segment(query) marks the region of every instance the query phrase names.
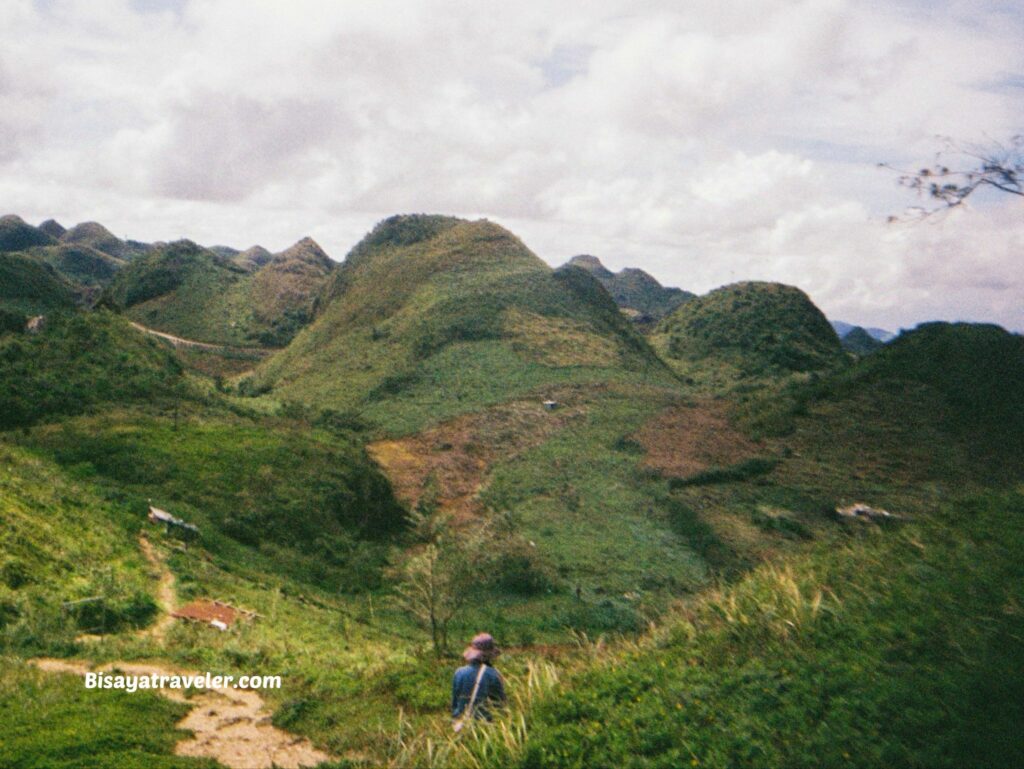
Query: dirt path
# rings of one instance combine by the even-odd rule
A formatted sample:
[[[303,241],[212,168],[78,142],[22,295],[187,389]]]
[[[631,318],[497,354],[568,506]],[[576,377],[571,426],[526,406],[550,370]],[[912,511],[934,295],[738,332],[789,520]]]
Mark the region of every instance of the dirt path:
[[[169,342],[176,347],[183,347],[214,352],[220,352],[224,351],[242,353],[265,357],[279,350],[272,348],[250,347],[239,347],[221,344],[206,343],[179,337],[147,327],[133,321],[129,321],[131,326],[142,332],[162,339]]]
[[[317,749],[305,738],[297,737],[271,725],[271,716],[258,692],[227,687],[202,691],[187,699],[181,689],[160,688],[155,691],[168,699],[190,705],[191,711],[177,724],[177,728],[192,731],[193,737],[179,741],[174,749],[175,755],[212,758],[232,769],[294,769],[313,766],[333,759],[330,755]],[[69,673],[82,676],[91,671],[118,672],[129,675],[150,676],[198,675],[196,673],[159,665],[119,661],[95,667],[84,661],[41,658],[30,661],[42,670],[53,673]]]
[[[158,574],[158,584],[156,594],[156,601],[163,614],[158,621],[149,627],[140,631],[140,635],[152,637],[161,640],[165,637],[167,631],[173,624],[175,619],[171,614],[176,607],[177,600],[174,575],[166,565],[162,555],[158,553],[144,533],[139,535],[139,545],[146,559]]]

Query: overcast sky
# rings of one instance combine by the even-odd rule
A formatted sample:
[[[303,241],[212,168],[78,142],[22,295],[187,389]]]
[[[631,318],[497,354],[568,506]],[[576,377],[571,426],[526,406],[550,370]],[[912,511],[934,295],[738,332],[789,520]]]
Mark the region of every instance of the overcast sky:
[[[917,202],[878,161],[914,167],[931,161],[944,134],[969,143],[1005,139],[1024,130],[1024,16],[1017,0],[844,2],[840,0],[590,0],[586,2],[455,0],[420,2],[259,2],[252,0],[0,0],[0,208],[30,220],[101,221],[122,237],[281,248],[309,234],[338,260],[379,219],[397,212],[427,212],[489,218],[505,225],[551,265],[583,252],[599,256],[609,267],[641,266],[665,283],[700,292],[740,279],[778,280],[803,287],[830,317],[896,329],[929,319],[987,320],[1024,330],[1024,202],[1014,197],[980,199],[968,208],[917,224],[886,224],[886,216]]]

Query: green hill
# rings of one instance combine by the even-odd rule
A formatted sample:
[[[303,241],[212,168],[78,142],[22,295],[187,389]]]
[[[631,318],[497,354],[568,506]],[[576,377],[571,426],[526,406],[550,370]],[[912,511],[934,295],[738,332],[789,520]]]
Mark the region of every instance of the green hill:
[[[55,240],[59,240],[66,232],[66,229],[60,223],[53,219],[48,219],[39,225],[38,229]]]
[[[841,337],[841,345],[844,350],[859,355],[866,355],[876,351],[885,345],[884,343],[875,338],[866,330],[863,327],[857,326]]]
[[[1001,453],[1010,454],[1024,452],[1024,337],[990,324],[980,324],[935,322],[923,324],[911,331],[902,333],[898,338],[835,379],[822,383],[819,389],[824,397],[840,397],[870,387],[891,389],[905,382],[921,385],[940,395],[947,405],[944,413],[935,414],[936,420],[945,424],[956,432]]]
[[[92,288],[105,286],[111,282],[116,274],[127,262],[86,245],[68,244],[61,244],[34,249],[33,253],[51,266],[72,283],[82,288]]]
[[[58,309],[66,309],[75,306],[76,297],[72,285],[52,267],[36,256],[24,253],[0,253],[0,309],[29,316],[49,313]]]
[[[821,312],[802,291],[794,287],[774,283],[744,282],[723,287],[683,304],[659,325],[651,342],[681,374],[725,382],[736,378],[769,377],[827,369],[842,362],[843,354],[836,333]]]
[[[605,268],[597,257],[586,255],[572,257],[567,264],[584,269],[597,278],[611,295],[614,301],[622,308],[637,314],[635,319],[644,324],[659,320],[666,316],[687,300],[695,295],[677,288],[664,287],[654,278],[643,270],[628,267],[615,274]]]
[[[51,245],[55,242],[53,238],[39,229],[28,224],[17,215],[7,215],[0,218],[0,252],[11,252],[22,251],[35,246]]]
[[[135,259],[119,272],[102,297],[102,302],[144,325],[185,338],[209,343],[237,346],[284,345],[312,316],[314,302],[334,264],[311,239],[305,239],[272,259],[254,272],[187,240],[155,246],[151,253]]]
[[[131,241],[125,241],[118,238],[105,227],[97,222],[85,222],[76,225],[62,235],[59,240],[65,244],[83,246],[87,246],[119,259],[132,259],[148,251],[150,245]]]
[[[123,320],[109,313],[57,313],[47,316],[45,327],[40,333],[0,337],[0,430],[20,426],[55,416],[81,413],[102,405],[186,398],[193,394],[182,377],[181,366],[169,351],[154,340],[133,329]]]
[[[310,322],[314,314],[314,305],[329,276],[337,266],[314,240],[307,237],[261,264],[262,256],[251,249],[242,255],[256,268],[248,287],[249,301],[252,308],[257,337],[261,343],[270,346],[284,346],[294,337],[298,330]]]
[[[630,327],[598,282],[580,269],[569,267],[554,272],[505,229],[484,220],[471,222],[448,217],[413,215],[385,219],[351,251],[326,291],[317,320],[298,335],[291,345],[259,368],[251,388],[273,387],[276,396],[336,408],[359,408],[372,420],[402,428],[561,384],[604,381],[612,379],[667,381],[671,378],[646,344]]]

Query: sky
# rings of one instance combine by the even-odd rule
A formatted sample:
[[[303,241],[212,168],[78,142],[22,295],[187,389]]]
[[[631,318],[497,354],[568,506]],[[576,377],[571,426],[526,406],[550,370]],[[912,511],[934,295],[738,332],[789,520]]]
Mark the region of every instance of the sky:
[[[17,213],[33,224],[52,217],[66,225],[96,219],[122,237],[151,241],[186,237],[207,245],[285,247],[308,234],[338,260],[380,219],[396,213],[438,213],[489,219],[507,227],[552,266],[584,252],[598,256],[611,268],[642,267],[664,283],[700,293],[737,280],[773,280],[800,286],[831,318],[897,330],[930,319],[988,321],[1024,331],[1024,200],[994,194],[925,221],[886,221],[919,202],[880,162],[911,169],[931,163],[945,136],[967,145],[1004,141],[1024,130],[1024,15],[1018,2],[990,0],[746,0],[430,1],[90,0],[1,0],[0,5],[0,213]]]

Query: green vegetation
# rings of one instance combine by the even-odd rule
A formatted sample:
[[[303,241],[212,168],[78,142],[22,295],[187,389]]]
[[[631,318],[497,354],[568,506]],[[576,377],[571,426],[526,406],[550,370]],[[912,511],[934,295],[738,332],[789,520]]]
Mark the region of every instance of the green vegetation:
[[[106,312],[89,313],[60,313],[47,316],[44,330],[39,334],[10,336],[0,339],[0,429],[23,426],[55,416],[81,413],[105,404],[189,398],[195,393],[182,376],[181,366],[173,356],[156,342],[131,328],[126,322]]]
[[[574,256],[568,264],[586,270],[602,284],[619,307],[639,313],[648,322],[661,320],[686,301],[694,297],[692,293],[676,288],[663,287],[657,280],[643,270],[632,268],[626,268],[617,273],[607,270],[595,256]]]
[[[55,241],[51,237],[37,228],[33,227],[16,215],[6,215],[0,218],[0,252],[17,252],[36,246],[50,245]]]
[[[75,307],[75,296],[71,285],[51,267],[32,255],[20,253],[0,253],[0,308],[26,315],[46,314],[57,310]]]
[[[270,385],[279,397],[341,409],[360,409],[368,420],[394,431],[412,430],[426,423],[567,382],[594,382],[612,378],[669,383],[672,377],[624,319],[597,282],[576,267],[553,272],[509,233],[486,221],[467,222],[441,217],[412,216],[387,219],[354,248],[330,286],[318,318],[288,348],[259,367],[250,388],[258,391]]]
[[[127,693],[122,691],[85,690],[78,675],[43,673],[15,659],[3,659],[4,674],[0,679],[0,720],[4,725],[3,739],[0,743],[0,764],[11,769],[163,769],[213,769],[219,765],[213,761],[175,756],[173,750],[175,743],[187,734],[175,730],[175,725],[188,709],[187,705],[172,702],[152,692]]]
[[[177,415],[151,416],[121,412],[65,422],[35,430],[28,440],[78,477],[94,479],[124,498],[141,517],[147,499],[200,526],[204,547],[227,562],[247,563],[303,581],[347,591],[360,591],[379,584],[386,550],[379,540],[402,529],[404,514],[393,498],[388,484],[357,443],[325,432],[310,433],[307,425],[282,421],[266,423],[245,418],[186,412]]]
[[[252,345],[276,346],[286,344],[297,331],[312,319],[316,297],[333,269],[333,263],[312,240],[307,238],[273,258],[255,271],[188,241],[180,241],[155,248],[148,254],[133,261],[119,273],[101,298],[101,303],[120,311],[141,324],[188,339],[210,343],[239,346]]]
[[[872,336],[864,328],[857,326],[841,337],[841,345],[845,351],[861,356],[869,354],[876,351],[885,345],[882,342]]]
[[[765,566],[733,586],[698,601],[686,614],[666,622],[647,642],[583,668],[528,714],[529,737],[514,755],[496,755],[486,765],[534,767],[824,766],[887,766],[980,767],[1012,765],[1024,747],[1017,726],[1024,715],[1024,686],[1019,676],[1006,676],[1024,663],[1024,621],[1018,608],[1024,600],[1024,497],[994,494],[949,504],[938,517],[910,524],[901,532],[867,531],[842,548],[820,548],[786,566]]]
[[[104,497],[65,478],[51,465],[21,449],[0,443],[0,487],[4,527],[0,528],[0,653],[26,653],[67,652],[76,632],[109,632],[147,624],[155,610],[141,556],[130,538],[142,519],[140,515],[133,519]],[[62,607],[64,602],[83,602]]]
[[[117,273],[124,265],[124,261],[88,246],[64,244],[35,249],[31,252],[51,266],[71,283],[87,287],[100,287],[109,284]]]
[[[801,372],[828,370],[842,363],[843,357],[837,336],[825,317],[803,292],[794,287],[771,283],[745,282],[723,287],[683,304],[659,325],[651,342],[682,376],[719,388],[738,378],[770,379]]]

